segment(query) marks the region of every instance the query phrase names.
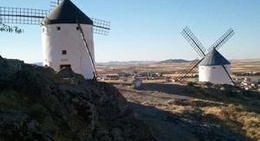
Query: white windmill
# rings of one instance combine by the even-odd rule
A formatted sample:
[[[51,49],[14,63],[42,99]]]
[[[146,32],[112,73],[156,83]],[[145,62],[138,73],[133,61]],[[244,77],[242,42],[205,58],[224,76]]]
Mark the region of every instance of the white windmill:
[[[218,49],[234,35],[234,30],[230,29],[226,32],[208,49],[208,53],[206,53],[206,50],[200,42],[187,26],[184,30],[183,28],[182,34],[195,50],[202,58],[199,60],[194,60],[186,70],[182,73],[183,75],[179,77],[179,81],[187,77],[188,74],[191,73],[193,69],[199,65],[199,81],[202,82],[210,82],[216,84],[234,84],[230,75],[231,72],[230,67],[230,62],[221,55],[217,50]]]
[[[61,2],[58,0],[57,4],[49,14],[49,10],[44,10],[24,8],[0,7],[0,15],[3,23],[16,24],[37,24],[41,23],[42,31],[43,60],[43,64],[52,68],[57,71],[65,67],[71,67],[74,72],[81,74],[87,79],[92,79],[96,77],[94,47],[93,34],[94,32],[99,34],[106,35],[108,34],[110,23],[105,21],[95,19],[91,19],[86,15],[75,5],[69,0],[64,0]]]
[[[231,72],[230,67],[230,62],[225,58],[224,58],[214,47],[211,52],[209,52],[199,64],[199,81],[202,82],[209,82],[217,84],[231,84],[232,82],[229,76]]]

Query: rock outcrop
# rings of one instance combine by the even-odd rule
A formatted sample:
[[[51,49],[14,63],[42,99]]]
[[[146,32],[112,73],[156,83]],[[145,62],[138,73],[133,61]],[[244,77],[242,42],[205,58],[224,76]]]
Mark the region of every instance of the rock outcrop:
[[[26,64],[18,60],[11,60],[3,59],[0,55],[0,140],[3,141],[138,141],[151,141],[155,140],[150,131],[147,125],[135,118],[131,110],[129,110],[127,101],[121,95],[118,90],[109,84],[93,81],[87,81],[80,75],[76,74],[70,69],[64,69],[57,73],[50,68],[46,67],[42,67]]]

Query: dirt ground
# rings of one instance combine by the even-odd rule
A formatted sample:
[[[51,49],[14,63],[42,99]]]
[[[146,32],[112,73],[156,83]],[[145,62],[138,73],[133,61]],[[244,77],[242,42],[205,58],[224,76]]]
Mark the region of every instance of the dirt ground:
[[[196,141],[227,140],[260,141],[260,92],[250,92],[235,88],[226,87],[210,88],[200,86],[196,87],[183,84],[178,84],[171,82],[165,82],[165,80],[154,80],[144,81],[140,89],[135,89],[131,84],[131,80],[130,79],[125,82],[121,80],[113,81],[108,80],[107,82],[112,84],[117,87],[124,97],[129,101],[131,108],[135,113],[136,117],[149,125],[154,136],[160,141]],[[108,66],[102,66],[98,67],[98,71],[101,74],[115,74],[121,71],[125,71],[134,70],[139,72],[144,71],[162,72],[164,75],[171,76],[177,76],[176,72],[180,71],[188,65],[187,63],[174,63],[172,64],[151,64]],[[231,68],[232,72],[245,72],[260,71],[260,59],[256,60],[235,60],[231,61]],[[258,80],[260,77],[252,77]]]
[[[260,140],[260,126],[256,126],[260,124],[260,114],[259,110],[252,109],[248,110],[244,109],[240,104],[243,103],[237,99],[229,103],[227,100],[215,98],[214,96],[208,96],[201,93],[196,88],[184,85],[169,83],[146,83],[148,82],[142,84],[142,88],[138,89],[133,88],[130,83],[113,83],[120,91],[125,98],[129,101],[131,108],[135,113],[135,116],[149,125],[154,136],[160,141],[173,141],[171,140],[184,141],[218,140]],[[259,103],[256,107],[260,108]],[[257,103],[258,103],[260,99],[258,98]]]
[[[179,136],[180,137],[184,140],[196,141],[200,139],[198,139],[192,135],[192,133],[187,132],[183,127],[179,126],[177,126],[177,124],[167,121],[168,114],[167,111],[171,111],[171,109],[169,109],[168,102],[169,102],[174,99],[191,99],[191,97],[174,94],[167,94],[166,91],[170,93],[179,92],[177,91],[172,90],[170,85],[165,85],[165,88],[162,88],[158,89],[157,84],[143,84],[142,89],[143,90],[137,90],[133,89],[131,85],[116,85],[116,86],[127,100],[131,103],[132,108],[135,112],[136,113],[136,117],[150,125],[151,129],[152,132],[157,139],[163,141],[179,140]]]

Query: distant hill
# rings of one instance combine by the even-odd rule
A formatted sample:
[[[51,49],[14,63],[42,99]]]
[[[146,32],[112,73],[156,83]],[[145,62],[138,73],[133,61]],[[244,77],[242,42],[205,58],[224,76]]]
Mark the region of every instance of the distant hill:
[[[190,62],[189,60],[179,59],[167,59],[169,60],[157,61],[118,61],[102,62],[96,62],[96,65],[101,66],[110,66],[125,65],[132,65],[147,64],[157,63],[161,64],[166,63],[185,63]],[[36,62],[32,64],[39,66],[43,66],[43,63],[41,62]]]
[[[124,65],[134,65],[143,64],[158,63],[155,61],[113,61],[109,62],[98,62],[95,64],[102,66],[109,66]]]
[[[97,65],[107,66],[114,65],[127,65],[125,64],[130,65],[145,64],[157,63],[161,64],[166,63],[185,63],[190,62],[189,60],[179,59],[167,59],[169,60],[157,61],[119,61],[103,62],[97,62]]]
[[[166,60],[158,62],[159,63],[185,63],[190,62],[190,61],[182,59],[170,59]]]

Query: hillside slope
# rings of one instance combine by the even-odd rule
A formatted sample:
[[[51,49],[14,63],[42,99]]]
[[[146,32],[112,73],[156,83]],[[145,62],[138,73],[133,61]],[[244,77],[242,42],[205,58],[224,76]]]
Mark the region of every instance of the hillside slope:
[[[43,67],[29,65],[17,60],[11,60],[3,59],[0,55],[0,140],[3,141],[87,141],[134,141],[138,140],[147,141],[151,141],[155,140],[146,124],[136,119],[133,114],[129,109],[127,101],[121,95],[118,90],[109,84],[92,81],[87,81],[81,76],[73,73],[71,69],[64,69],[56,74],[52,69]]]

